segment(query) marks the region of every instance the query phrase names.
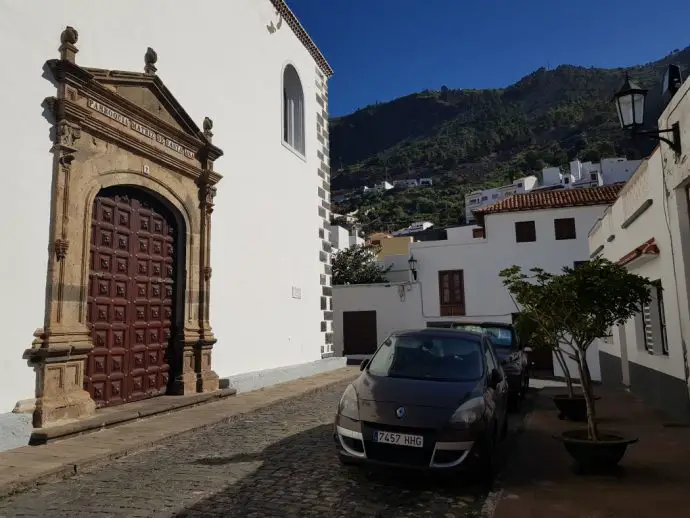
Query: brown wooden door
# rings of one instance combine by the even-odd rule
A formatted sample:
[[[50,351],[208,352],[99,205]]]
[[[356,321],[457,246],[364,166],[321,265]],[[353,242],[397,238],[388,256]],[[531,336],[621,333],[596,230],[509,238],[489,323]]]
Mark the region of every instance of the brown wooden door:
[[[377,329],[376,311],[347,311],[343,313],[343,343],[344,355],[364,355],[373,354],[378,346]]]
[[[169,355],[175,311],[176,246],[177,226],[174,217],[158,200],[137,189],[120,187],[103,190],[97,197],[93,207],[88,300],[88,321],[92,334],[94,346],[86,361],[85,387],[99,407],[115,405],[165,393],[170,375]]]

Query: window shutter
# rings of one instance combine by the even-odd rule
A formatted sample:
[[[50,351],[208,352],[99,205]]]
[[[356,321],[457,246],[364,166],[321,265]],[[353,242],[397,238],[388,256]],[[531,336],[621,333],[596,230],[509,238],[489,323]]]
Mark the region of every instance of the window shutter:
[[[652,311],[651,304],[645,304],[642,311],[643,328],[645,349],[650,352],[654,353],[654,333],[652,323]]]
[[[665,309],[663,297],[663,291],[662,287],[659,282],[656,286],[656,290],[657,306],[659,322],[659,329],[661,342],[662,354],[667,355],[669,354],[668,343],[667,331],[666,326]]]
[[[536,241],[536,229],[534,221],[522,221],[518,222],[515,222],[515,230],[516,242],[532,242]]]
[[[453,284],[454,294],[453,301],[458,307],[459,313],[465,315],[465,304],[464,281],[464,275],[462,270],[458,270],[453,273]]]
[[[464,274],[463,270],[455,270],[451,271],[439,271],[439,290],[440,312],[440,316],[457,316],[465,314]]]

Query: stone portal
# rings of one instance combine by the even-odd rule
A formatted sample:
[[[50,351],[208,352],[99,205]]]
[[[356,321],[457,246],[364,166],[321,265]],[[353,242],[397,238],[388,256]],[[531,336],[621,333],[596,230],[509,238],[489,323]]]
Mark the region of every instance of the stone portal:
[[[34,427],[44,427],[92,415],[97,407],[117,404],[162,394],[185,394],[218,390],[218,378],[211,366],[211,351],[216,341],[209,322],[211,221],[217,184],[222,176],[213,170],[213,163],[223,152],[212,144],[212,121],[206,117],[201,131],[155,73],[156,52],[147,49],[143,73],[86,68],[76,65],[78,31],[69,27],[61,34],[60,58],[45,63],[57,86],[57,95],[44,100],[47,116],[53,124],[53,182],[45,320],[24,356],[37,373]]]

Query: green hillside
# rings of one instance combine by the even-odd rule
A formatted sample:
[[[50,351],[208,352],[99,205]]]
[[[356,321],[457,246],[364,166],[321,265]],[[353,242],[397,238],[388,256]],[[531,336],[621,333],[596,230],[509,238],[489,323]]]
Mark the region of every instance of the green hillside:
[[[685,76],[690,68],[690,46],[655,62],[626,69],[600,69],[563,65],[551,70],[541,68],[505,89],[466,90],[443,87],[372,105],[330,121],[332,184],[333,193],[350,190],[384,180],[424,177],[434,177],[434,187],[387,192],[384,196],[371,194],[333,206],[335,212],[348,212],[358,208],[365,230],[388,230],[402,227],[416,220],[425,219],[441,225],[462,224],[464,210],[464,194],[474,188],[503,185],[512,178],[540,171],[544,165],[565,165],[575,157],[584,161],[616,156],[639,158],[649,153],[655,144],[649,139],[632,139],[619,128],[611,96],[622,84],[626,70],[634,81],[649,89],[646,120],[653,123],[661,111],[661,76],[668,63],[680,64]]]

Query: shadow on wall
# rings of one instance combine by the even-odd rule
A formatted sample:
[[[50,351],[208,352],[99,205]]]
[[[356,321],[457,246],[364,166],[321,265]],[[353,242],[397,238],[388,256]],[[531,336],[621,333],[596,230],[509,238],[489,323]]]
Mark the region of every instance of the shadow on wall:
[[[175,517],[224,516],[293,516],[297,517],[316,516],[383,516],[390,517],[417,516],[420,510],[434,508],[433,516],[455,515],[461,508],[465,511],[481,502],[481,492],[451,477],[444,478],[387,472],[370,472],[366,470],[342,467],[336,457],[333,441],[333,425],[321,425],[274,443],[259,453],[239,454],[228,457],[205,457],[192,462],[198,466],[226,466],[228,474],[241,471],[247,472],[246,463],[258,463],[258,468],[234,484],[178,513]]]

